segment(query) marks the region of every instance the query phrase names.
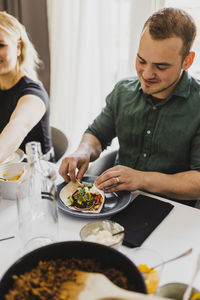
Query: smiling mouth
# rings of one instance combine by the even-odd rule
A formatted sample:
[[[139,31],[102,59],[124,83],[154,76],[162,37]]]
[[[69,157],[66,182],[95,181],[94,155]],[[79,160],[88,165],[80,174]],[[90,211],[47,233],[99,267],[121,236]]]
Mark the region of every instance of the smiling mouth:
[[[142,78],[144,83],[146,84],[144,85],[149,85],[147,86],[153,85],[159,82],[156,80],[146,80],[143,78]]]

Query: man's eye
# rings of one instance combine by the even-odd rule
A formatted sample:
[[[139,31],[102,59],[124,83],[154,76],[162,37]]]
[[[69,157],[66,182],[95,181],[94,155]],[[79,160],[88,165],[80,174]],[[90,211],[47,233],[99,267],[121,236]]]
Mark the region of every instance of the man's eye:
[[[162,71],[167,69],[167,67],[165,66],[157,66],[157,69]]]
[[[4,47],[5,45],[0,43],[0,47]]]
[[[139,60],[140,65],[141,64],[145,64],[145,61],[143,61]]]

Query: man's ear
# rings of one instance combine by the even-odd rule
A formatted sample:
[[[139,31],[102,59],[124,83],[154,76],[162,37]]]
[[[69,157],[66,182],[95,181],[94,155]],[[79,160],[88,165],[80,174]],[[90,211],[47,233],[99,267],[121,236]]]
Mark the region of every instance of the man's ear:
[[[194,60],[195,54],[195,52],[189,52],[189,53],[183,62],[183,70],[187,70],[192,64]]]

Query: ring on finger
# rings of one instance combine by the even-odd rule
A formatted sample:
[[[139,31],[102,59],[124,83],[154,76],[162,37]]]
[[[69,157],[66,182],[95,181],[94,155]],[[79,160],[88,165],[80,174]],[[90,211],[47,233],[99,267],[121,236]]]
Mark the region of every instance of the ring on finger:
[[[120,180],[119,177],[115,177],[117,184],[120,184]]]

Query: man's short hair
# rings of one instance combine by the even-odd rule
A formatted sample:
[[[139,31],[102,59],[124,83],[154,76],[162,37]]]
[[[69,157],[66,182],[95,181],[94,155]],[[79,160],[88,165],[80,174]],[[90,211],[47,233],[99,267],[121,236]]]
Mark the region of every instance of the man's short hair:
[[[196,26],[194,21],[192,17],[187,13],[183,10],[176,8],[165,8],[156,12],[151,16],[147,20],[144,25],[143,30],[148,26],[150,35],[156,40],[160,40],[176,36],[182,39],[183,45],[180,55],[181,54],[184,60],[188,54],[191,48],[196,35]]]

